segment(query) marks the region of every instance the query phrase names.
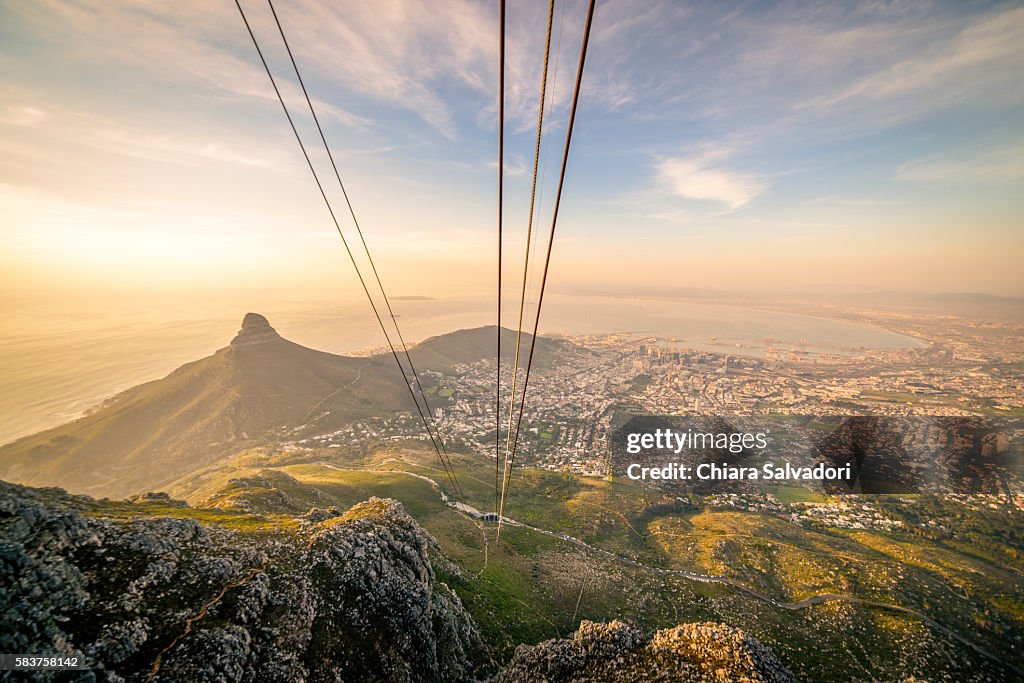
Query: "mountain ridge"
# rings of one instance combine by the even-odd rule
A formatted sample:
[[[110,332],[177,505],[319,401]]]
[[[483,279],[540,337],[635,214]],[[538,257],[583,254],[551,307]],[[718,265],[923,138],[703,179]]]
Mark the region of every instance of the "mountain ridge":
[[[88,495],[121,497],[160,488],[195,469],[218,462],[225,457],[274,440],[281,429],[300,426],[315,408],[324,417],[317,427],[338,428],[353,421],[414,410],[411,399],[390,353],[368,357],[341,356],[305,347],[281,337],[263,315],[248,312],[232,342],[211,355],[182,365],[164,377],[124,390],[81,418],[0,446],[0,478],[27,485],[57,486]],[[474,362],[493,355],[494,326],[457,331],[428,339],[409,350],[420,370],[450,371],[459,364]],[[502,336],[513,345],[515,332],[505,329]],[[543,340],[539,348],[563,343]]]

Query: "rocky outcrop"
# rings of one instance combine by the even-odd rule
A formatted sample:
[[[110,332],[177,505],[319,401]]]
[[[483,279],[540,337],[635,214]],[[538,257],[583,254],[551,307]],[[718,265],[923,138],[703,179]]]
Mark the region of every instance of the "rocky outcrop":
[[[438,552],[434,541],[420,529],[415,521],[394,501],[371,498],[341,515],[317,523],[305,559],[317,593],[325,602],[313,625],[314,631],[342,628],[353,636],[343,641],[313,643],[310,655],[329,663],[339,677],[352,670],[378,670],[387,681],[462,680],[480,639],[458,597],[446,586],[435,581],[433,568],[427,557]]]
[[[440,557],[435,541],[394,501],[374,498],[347,511],[319,511],[295,526],[299,530],[230,528],[186,518],[144,518],[133,513],[131,503],[107,504],[53,490],[29,489],[0,482],[0,652],[55,653],[82,657],[90,667],[81,680],[136,681],[436,681],[470,679],[483,651],[480,636],[457,596],[435,576],[432,560]],[[181,510],[200,518],[208,511]]]
[[[280,336],[265,317],[259,314],[250,312],[244,316],[241,328],[231,343],[231,347],[237,349],[255,346],[269,342],[282,340]]]
[[[768,648],[739,630],[711,622],[687,624],[656,632],[651,638],[644,637],[640,631],[619,621],[602,624],[584,621],[571,639],[550,640],[535,646],[520,646],[508,667],[494,678],[494,683],[591,682],[608,681],[694,683],[715,682],[786,683],[796,680]]]
[[[230,478],[222,489],[198,503],[197,507],[231,510],[262,514],[273,513],[298,514],[324,504],[325,497],[317,488],[305,485],[284,472],[265,468],[252,476]]]
[[[0,482],[0,652],[78,656],[89,666],[76,680],[129,681],[361,681],[418,682],[482,680],[494,665],[474,623],[457,596],[435,573],[461,573],[440,553],[437,544],[395,500],[372,498],[349,509],[315,508],[302,516],[269,518],[207,509],[167,506],[168,497],[155,493],[133,502],[98,501],[52,489],[31,489]],[[784,683],[794,678],[767,648],[738,630],[714,623],[687,624],[649,636],[618,621],[607,624],[583,622],[573,638],[520,647],[494,683],[550,681],[736,681]],[[65,673],[39,672],[34,680],[69,680]]]
[[[171,498],[169,494],[165,492],[147,492],[135,496],[131,496],[125,500],[129,502],[142,503],[152,503],[169,507],[177,507],[181,508],[188,507],[188,503],[185,501]]]

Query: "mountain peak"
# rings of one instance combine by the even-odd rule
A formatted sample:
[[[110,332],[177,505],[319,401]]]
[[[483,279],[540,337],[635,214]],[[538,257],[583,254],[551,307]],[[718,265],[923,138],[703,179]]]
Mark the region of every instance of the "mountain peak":
[[[242,348],[261,344],[271,341],[281,340],[281,338],[265,317],[259,314],[250,312],[244,316],[241,328],[231,343],[232,348]]]

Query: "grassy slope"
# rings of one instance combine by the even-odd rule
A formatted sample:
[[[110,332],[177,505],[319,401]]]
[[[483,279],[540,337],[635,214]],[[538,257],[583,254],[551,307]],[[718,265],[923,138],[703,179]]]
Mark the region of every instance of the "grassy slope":
[[[724,585],[702,583],[638,568],[528,530],[505,526],[500,543],[495,544],[493,524],[486,529],[488,557],[484,565],[484,531],[479,523],[446,507],[430,483],[394,470],[419,473],[435,480],[450,494],[432,454],[395,449],[343,466],[370,468],[375,472],[335,469],[316,462],[289,464],[280,456],[247,455],[226,468],[211,472],[189,499],[195,504],[229,485],[228,479],[258,475],[269,468],[291,476],[299,488],[314,488],[326,503],[347,506],[373,495],[396,497],[438,539],[445,554],[468,572],[468,577],[445,576],[477,619],[490,642],[506,655],[518,644],[569,633],[580,619],[628,618],[646,628],[661,628],[687,621],[714,619],[743,628],[773,647],[796,672],[815,680],[848,680],[851,676],[888,678],[911,673],[932,678],[936,668],[963,676],[989,670],[990,662],[910,615],[836,600],[789,612]],[[820,593],[839,593],[917,610],[1013,662],[1012,640],[1021,638],[1024,602],[1016,588],[1023,565],[1001,566],[949,545],[902,533],[804,528],[758,513],[706,509],[686,510],[630,482],[613,482],[524,469],[516,473],[505,512],[517,520],[571,536],[648,565],[731,577],[782,602],[794,602]],[[484,511],[493,508],[494,463],[456,455],[456,466],[466,501]],[[839,660],[864,671],[835,668]]]

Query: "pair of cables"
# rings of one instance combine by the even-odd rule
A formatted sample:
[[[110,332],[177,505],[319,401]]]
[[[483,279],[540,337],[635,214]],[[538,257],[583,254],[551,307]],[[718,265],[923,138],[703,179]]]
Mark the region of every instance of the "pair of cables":
[[[544,115],[554,4],[552,0],[549,5],[545,50],[531,191],[530,207],[513,372],[509,417],[502,467],[500,463],[501,419],[501,314],[502,230],[504,175],[504,89],[505,39],[505,2],[500,3],[499,88],[498,235],[498,307],[496,401],[496,441],[495,445],[497,536],[499,539],[519,439],[546,286],[572,137],[595,6],[595,0],[589,2],[562,158],[546,252],[521,393],[516,416],[516,396],[523,331],[523,322],[529,271],[529,261]]]
[[[282,25],[272,1],[268,0],[270,10],[331,165],[386,309],[408,368],[403,365],[398,350],[347,239],[341,227],[339,220],[275,79],[240,1],[234,0],[274,91],[330,215],[334,225],[382,332],[436,453],[456,494],[464,495],[458,483],[451,460],[412,359],[369,249],[331,150]]]

